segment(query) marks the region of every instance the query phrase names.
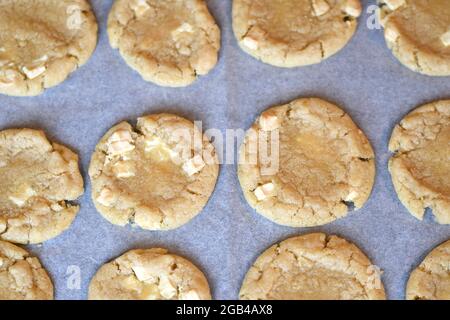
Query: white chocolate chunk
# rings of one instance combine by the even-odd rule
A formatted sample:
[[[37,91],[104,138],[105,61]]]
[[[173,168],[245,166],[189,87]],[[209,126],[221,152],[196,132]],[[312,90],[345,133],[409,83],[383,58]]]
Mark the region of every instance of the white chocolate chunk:
[[[312,0],[313,10],[314,15],[319,16],[320,16],[326,13],[330,10],[330,7],[326,0]]]
[[[392,42],[396,42],[396,41],[399,36],[399,34],[396,29],[392,28],[386,28],[385,31],[385,37],[388,41]]]
[[[50,206],[51,210],[56,211],[54,212],[59,212],[63,210],[65,208],[58,203],[52,203]]]
[[[148,138],[147,138],[145,142],[145,152],[150,153],[152,153],[152,157],[156,160],[161,161],[165,161],[169,159],[169,158],[172,159],[176,156],[176,152],[173,150],[157,136],[153,136]]]
[[[185,32],[192,33],[194,30],[192,26],[188,23],[184,22],[182,25],[175,30],[176,33],[180,33]]]
[[[361,14],[362,9],[359,0],[347,0],[346,7],[345,5],[344,11],[350,16],[355,17],[359,17]]]
[[[145,300],[156,300],[160,299],[161,295],[160,295],[158,286],[155,284],[145,284],[142,288],[141,294],[140,295],[140,299]]]
[[[448,31],[440,37],[441,40],[445,47],[450,46],[450,30]]]
[[[38,77],[43,74],[46,70],[46,67],[44,66],[38,66],[40,67],[33,68],[23,67],[22,70],[24,72],[28,79],[32,80]]]
[[[97,202],[104,206],[108,207],[112,205],[116,200],[116,196],[110,189],[106,188],[104,188],[100,193],[100,195],[96,198]]]
[[[128,161],[120,161],[116,163],[115,162],[113,169],[113,171],[118,178],[127,178],[135,176],[135,167],[132,162]]]
[[[254,190],[254,193],[258,201],[262,201],[268,198],[273,196],[275,192],[275,185],[272,183],[267,183],[263,185],[258,187]]]
[[[347,196],[345,199],[345,201],[352,201],[357,198],[359,194],[357,194],[359,193],[355,191],[351,191]]]
[[[385,2],[390,10],[395,10],[404,5],[405,4],[405,0],[386,0],[383,2]]]
[[[134,265],[133,264],[132,269],[136,276],[139,281],[146,281],[150,279],[151,277],[151,273],[143,266],[138,265]]]
[[[259,123],[259,124],[262,130],[267,131],[271,131],[275,130],[279,128],[281,124],[280,120],[275,113],[268,111],[269,112],[265,112],[260,116]]]
[[[26,204],[27,200],[36,195],[36,193],[31,187],[26,185],[22,185],[17,191],[15,194],[11,195],[7,198],[11,201],[18,206],[21,207]]]
[[[135,12],[136,15],[139,16],[139,17],[144,15],[150,8],[150,7],[146,1],[147,0],[135,0],[134,4],[131,7]]]
[[[126,153],[131,151],[135,149],[135,146],[132,144],[126,141],[115,141],[110,144],[108,148],[108,153],[112,155],[118,155]]]
[[[7,164],[6,160],[1,160],[0,158],[0,168],[5,167]]]
[[[5,263],[3,258],[0,257],[0,269],[4,264]]]
[[[184,163],[183,167],[182,167],[185,172],[190,176],[191,176],[199,172],[205,167],[205,163],[200,155],[197,155],[192,158]]]
[[[122,141],[133,142],[133,139],[130,131],[128,130],[117,130],[109,137],[108,142],[113,142]]]
[[[159,290],[161,294],[164,298],[169,299],[173,298],[177,293],[177,288],[171,283],[170,279],[166,276],[162,276],[161,278],[160,276],[159,289]]]
[[[195,290],[191,290],[187,292],[184,292],[180,293],[180,300],[200,300],[200,296],[198,294]]]
[[[241,40],[241,44],[246,47],[252,50],[254,50],[258,49],[259,46],[258,41],[248,36],[246,36]]]

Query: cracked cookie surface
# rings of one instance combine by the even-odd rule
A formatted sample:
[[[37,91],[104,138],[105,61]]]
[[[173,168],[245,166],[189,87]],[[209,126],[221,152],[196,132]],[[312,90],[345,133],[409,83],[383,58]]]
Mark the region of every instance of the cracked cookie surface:
[[[249,300],[354,300],[359,299],[368,300],[385,300],[384,288],[380,276],[380,272],[356,246],[343,239],[336,236],[330,236],[320,233],[314,233],[291,238],[273,246],[259,256],[246,275],[240,293],[240,299]]]
[[[263,112],[252,127],[248,130],[244,141],[240,148],[238,176],[245,197],[250,205],[259,213],[278,224],[299,227],[322,225],[347,215],[350,201],[357,208],[362,207],[369,197],[374,182],[375,168],[373,151],[369,142],[363,133],[345,112],[332,104],[318,98],[297,99],[288,104],[271,108]]]
[[[162,86],[175,87],[187,86],[194,82],[199,75],[206,75],[217,63],[220,44],[220,31],[209,11],[204,0],[167,0],[163,1],[151,0],[116,0],[109,15],[108,24],[108,32],[111,46],[118,49],[128,65],[140,74],[144,80],[152,82]]]
[[[9,241],[19,243],[39,243],[57,236],[69,227],[80,208],[67,202],[77,199],[83,192],[83,181],[78,166],[78,156],[67,148],[61,145],[49,142],[42,131],[27,129],[8,129],[0,132],[0,238]]]
[[[0,300],[53,300],[53,285],[47,273],[42,267],[38,259],[29,255],[27,251],[7,242],[0,240]]]
[[[450,100],[443,100],[425,105],[416,109],[407,115],[394,129],[389,144],[389,150],[395,153],[389,162],[389,170],[391,174],[393,184],[400,200],[413,216],[421,220],[424,216],[426,208],[431,208],[437,222],[444,224],[450,224]]]
[[[316,64],[336,53],[348,43],[356,30],[357,20],[361,13],[361,6],[359,0],[233,0],[233,29],[238,42],[241,48],[250,55],[266,63],[280,67],[292,67]]]
[[[91,281],[89,288],[89,300],[210,300],[211,296],[209,286],[207,280],[201,271],[194,265],[184,258],[168,253],[167,249],[153,248],[151,249],[142,249],[132,250],[126,253],[112,261],[102,266]]]
[[[406,295],[406,299],[411,300],[450,300],[450,240],[449,240],[432,250],[418,267],[411,274],[407,284]]]
[[[0,93],[15,96],[34,96],[40,94],[46,89],[57,85],[64,81],[70,74],[87,61],[95,49],[97,38],[97,24],[88,0],[7,0],[0,2]]]
[[[380,1],[381,13],[380,19],[381,23],[384,27],[384,35],[388,46],[398,60],[404,65],[413,71],[432,76],[450,76],[450,0],[436,0],[432,1],[424,0],[384,0]]]
[[[121,226],[132,223],[149,230],[166,230],[176,228],[188,222],[202,210],[214,189],[218,174],[218,159],[213,146],[205,135],[191,122],[178,116],[169,114],[156,114],[138,118],[136,131],[128,122],[123,122],[110,129],[98,144],[92,158],[89,173],[92,183],[92,197],[98,211],[110,222]]]

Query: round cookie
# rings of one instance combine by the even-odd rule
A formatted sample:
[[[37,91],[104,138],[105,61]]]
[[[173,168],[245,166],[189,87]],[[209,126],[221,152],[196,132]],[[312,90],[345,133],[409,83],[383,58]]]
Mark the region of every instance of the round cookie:
[[[426,208],[431,208],[438,223],[450,225],[450,100],[445,100],[428,104],[418,108],[407,115],[394,129],[389,144],[389,150],[395,153],[389,161],[389,170],[391,174],[393,184],[400,200],[413,216],[421,220],[424,216]]]
[[[92,158],[89,173],[92,183],[92,197],[98,211],[110,222],[121,226],[132,223],[149,230],[167,230],[176,228],[188,222],[202,210],[214,189],[218,174],[218,160],[213,146],[205,135],[191,122],[178,116],[169,114],[156,114],[138,118],[136,131],[126,122],[122,122],[108,131],[98,144]]]
[[[240,299],[247,300],[385,300],[384,288],[380,278],[381,273],[378,267],[372,265],[368,258],[353,244],[336,236],[330,236],[320,233],[314,233],[291,238],[273,246],[259,256],[246,275],[240,291]]]
[[[266,63],[280,67],[293,67],[316,64],[336,53],[347,44],[355,32],[357,25],[357,18],[361,13],[361,5],[359,0],[233,0],[233,29],[240,47],[248,54]]]
[[[69,227],[80,208],[67,202],[77,199],[83,192],[83,181],[78,166],[78,156],[67,148],[61,145],[49,142],[42,131],[27,129],[8,129],[0,132],[0,239],[18,243],[39,243],[57,236]]]
[[[53,285],[47,273],[42,267],[38,259],[29,255],[26,251],[12,244],[0,240],[0,300],[53,300]]]
[[[406,293],[406,298],[409,300],[450,300],[450,240],[449,240],[434,249],[411,274],[407,284]]]
[[[413,71],[432,76],[450,76],[450,2],[447,0],[436,0],[432,1],[424,0],[381,0],[380,21],[384,28],[384,34],[388,47],[399,61],[404,65]]]
[[[161,86],[174,87],[180,87],[189,85],[194,82],[199,75],[206,75],[217,63],[220,44],[220,31],[209,11],[204,0],[116,0],[109,15],[108,24],[108,32],[111,46],[118,49],[128,65],[140,74],[144,80],[152,82]]]
[[[296,100],[288,104],[271,108],[262,113],[253,126],[248,130],[240,149],[238,175],[244,195],[251,207],[267,218],[279,224],[296,227],[302,227],[322,225],[347,215],[349,203],[353,203],[356,208],[361,208],[368,198],[374,182],[375,168],[373,151],[369,142],[363,133],[345,112],[329,102],[315,98]]]
[[[0,1],[0,93],[15,96],[34,96],[40,94],[46,89],[57,85],[64,81],[70,74],[87,61],[95,49],[97,38],[97,24],[88,0],[42,0],[38,1],[20,0]]]
[[[168,253],[167,249],[153,248],[151,249],[143,249],[131,250],[112,261],[102,266],[91,281],[89,288],[89,300],[210,300],[211,296],[208,283],[204,275],[197,267],[187,260],[181,257]]]

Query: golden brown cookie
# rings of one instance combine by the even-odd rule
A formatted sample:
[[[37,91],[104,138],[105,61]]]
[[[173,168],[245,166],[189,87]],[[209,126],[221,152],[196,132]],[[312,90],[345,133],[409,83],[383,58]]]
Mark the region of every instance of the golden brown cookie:
[[[213,146],[205,135],[191,122],[178,116],[169,114],[157,114],[138,118],[136,130],[126,122],[122,122],[108,131],[98,144],[92,158],[89,173],[92,183],[92,197],[98,211],[111,223],[123,226],[130,222],[149,230],[166,230],[176,228],[188,222],[200,212],[207,202],[215,186],[218,174],[218,160]]]
[[[380,0],[381,12],[381,22],[384,27],[384,35],[388,46],[399,61],[407,67],[416,72],[432,76],[450,76],[450,2],[447,0]]]
[[[0,240],[0,300],[53,300],[53,285],[47,273],[42,267],[38,259],[29,255],[26,251],[12,244]]]
[[[406,294],[406,298],[409,300],[450,300],[450,240],[449,240],[434,249],[411,274],[407,285]]]
[[[400,200],[413,216],[421,220],[424,216],[426,208],[431,208],[437,221],[442,224],[450,224],[450,100],[444,100],[425,105],[416,109],[410,113],[394,128],[389,145],[389,150],[395,153],[389,162],[389,168],[394,186]]]
[[[336,53],[348,43],[356,30],[357,20],[361,13],[361,5],[359,0],[233,0],[233,29],[239,45],[245,52],[266,63],[280,67],[292,67],[316,64]]]
[[[336,236],[330,236],[320,233],[316,233],[290,238],[273,246],[259,256],[245,277],[240,293],[240,299],[261,300],[385,300],[384,288],[380,278],[380,270],[371,263],[364,253],[354,245],[343,239]]]
[[[87,61],[95,49],[97,38],[97,24],[89,2],[85,0],[41,0],[37,1],[23,0],[0,1],[0,93],[15,96],[32,96],[40,94],[46,89],[57,85],[64,81],[70,74]]]
[[[83,194],[83,181],[78,166],[78,156],[66,147],[58,144],[49,142],[42,131],[27,129],[8,129],[0,132],[0,239],[18,243],[37,243],[45,241],[57,236],[70,226],[78,211],[79,207],[68,202],[76,199]]]
[[[201,271],[189,261],[176,255],[170,254],[167,250],[158,248],[146,249],[131,250],[100,268],[92,280],[89,287],[89,300],[207,300],[211,299],[210,289],[207,280]]]
[[[207,74],[216,65],[220,46],[220,31],[210,13],[204,0],[116,0],[109,15],[108,24],[108,32],[111,46],[118,49],[128,65],[140,74],[144,80],[152,82],[162,86],[175,87],[187,86],[195,81],[198,76]]]
[[[344,111],[329,102],[315,98],[296,100],[288,104],[271,108],[262,113],[255,123],[248,131],[240,150],[238,173],[239,179],[244,195],[248,202],[258,213],[279,224],[298,227],[315,226],[325,224],[347,215],[350,201],[357,208],[361,208],[368,198],[373,185],[375,173],[374,155],[370,144],[364,134]]]

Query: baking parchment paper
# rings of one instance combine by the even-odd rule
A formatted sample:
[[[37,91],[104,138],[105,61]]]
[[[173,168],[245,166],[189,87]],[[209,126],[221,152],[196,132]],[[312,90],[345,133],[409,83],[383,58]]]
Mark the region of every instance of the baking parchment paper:
[[[276,68],[259,62],[240,50],[233,36],[231,25],[231,0],[209,0],[208,5],[222,30],[222,46],[219,63],[213,71],[189,87],[175,89],[159,87],[145,81],[127,66],[117,51],[110,48],[106,32],[106,21],[113,0],[92,0],[92,4],[99,24],[99,43],[91,59],[62,84],[37,97],[23,98],[0,96],[0,128],[27,127],[43,129],[51,140],[67,145],[80,154],[80,164],[87,189],[79,201],[81,209],[70,229],[54,239],[39,245],[31,245],[26,248],[39,257],[53,280],[57,299],[86,299],[89,281],[101,265],[132,248],[164,247],[191,260],[206,273],[215,299],[236,299],[244,276],[254,260],[269,246],[291,236],[318,231],[341,236],[355,243],[385,272],[382,277],[389,299],[403,299],[409,273],[431,249],[450,237],[450,226],[439,225],[428,218],[422,222],[412,217],[397,199],[387,168],[389,153],[387,143],[394,125],[416,106],[439,99],[450,98],[450,77],[429,77],[415,73],[402,66],[387,49],[381,30],[370,28],[366,24],[371,15],[366,12],[375,1],[362,1],[364,9],[356,34],[349,44],[336,55],[317,65],[291,69]],[[288,102],[296,98],[312,96],[324,98],[342,107],[365,132],[376,151],[377,174],[373,193],[365,206],[345,218],[321,227],[309,228],[293,228],[278,226],[254,212],[247,204],[240,189],[234,164],[223,165],[215,191],[203,212],[186,225],[173,231],[155,232],[129,227],[118,227],[107,222],[95,209],[90,198],[91,189],[87,171],[91,155],[97,142],[110,127],[122,120],[135,121],[136,117],[155,112],[171,112],[203,123],[203,129],[216,128],[225,133],[225,129],[248,128],[260,112],[271,106]]]

